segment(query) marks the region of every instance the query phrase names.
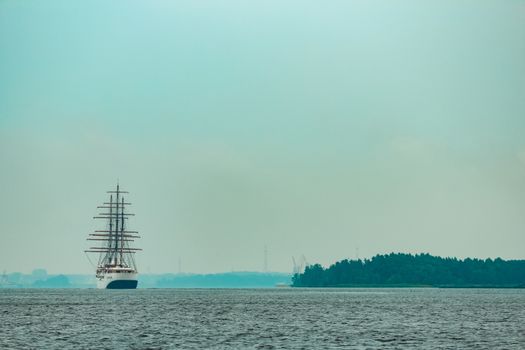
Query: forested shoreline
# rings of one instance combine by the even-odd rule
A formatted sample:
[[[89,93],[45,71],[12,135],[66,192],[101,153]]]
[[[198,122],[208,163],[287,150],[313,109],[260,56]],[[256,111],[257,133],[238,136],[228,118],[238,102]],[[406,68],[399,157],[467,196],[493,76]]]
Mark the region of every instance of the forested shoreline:
[[[504,260],[499,258],[482,260],[468,258],[463,260],[455,258],[433,256],[429,254],[416,254],[393,253],[385,255],[376,255],[370,259],[342,260],[324,269],[320,264],[308,265],[303,273],[294,275],[292,279],[292,286],[297,287],[400,287],[406,286],[435,287],[470,287],[525,288],[525,260]]]

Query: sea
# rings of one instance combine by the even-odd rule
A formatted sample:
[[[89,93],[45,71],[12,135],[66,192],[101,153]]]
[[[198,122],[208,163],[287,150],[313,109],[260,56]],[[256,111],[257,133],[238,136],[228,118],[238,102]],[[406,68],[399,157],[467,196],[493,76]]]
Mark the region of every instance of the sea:
[[[525,289],[509,289],[313,289],[276,288],[272,289],[147,289],[125,290],[69,289],[0,289],[0,349],[492,349],[525,349]]]

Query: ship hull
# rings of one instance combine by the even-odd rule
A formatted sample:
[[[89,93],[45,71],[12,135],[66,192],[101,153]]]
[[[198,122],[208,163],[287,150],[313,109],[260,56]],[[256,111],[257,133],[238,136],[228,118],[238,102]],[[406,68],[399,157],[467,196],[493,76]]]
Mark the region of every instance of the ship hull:
[[[111,281],[111,282],[107,284],[106,289],[136,289],[138,284],[138,280],[118,280],[114,281]]]
[[[136,289],[138,284],[137,273],[107,273],[98,277],[97,288],[102,289]]]

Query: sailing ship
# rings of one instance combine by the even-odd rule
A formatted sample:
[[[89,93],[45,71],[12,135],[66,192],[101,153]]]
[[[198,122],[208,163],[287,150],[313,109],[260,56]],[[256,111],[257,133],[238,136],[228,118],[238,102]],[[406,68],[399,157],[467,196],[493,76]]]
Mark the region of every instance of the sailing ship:
[[[100,242],[100,246],[91,247],[84,252],[89,253],[98,253],[99,257],[96,270],[97,287],[103,289],[136,289],[138,282],[137,278],[138,273],[134,257],[134,254],[142,249],[130,247],[130,243],[136,238],[140,238],[137,231],[131,231],[127,229],[127,222],[130,216],[134,216],[134,214],[127,212],[128,206],[132,204],[125,201],[124,195],[130,192],[120,190],[118,183],[115,191],[106,191],[109,195],[109,202],[104,202],[103,205],[96,207],[105,211],[94,218],[104,220],[106,224],[104,230],[97,230],[93,233],[89,234],[87,240]]]

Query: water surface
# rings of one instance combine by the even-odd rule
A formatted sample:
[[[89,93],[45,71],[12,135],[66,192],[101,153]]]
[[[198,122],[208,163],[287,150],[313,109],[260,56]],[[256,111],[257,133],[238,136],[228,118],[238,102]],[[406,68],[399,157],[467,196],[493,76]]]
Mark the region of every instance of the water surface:
[[[343,349],[525,349],[525,290],[477,289],[216,289],[184,289],[90,290],[0,289],[0,349],[76,349],[80,348],[101,349],[145,349],[259,348],[264,349],[282,348],[301,349],[339,348]]]

